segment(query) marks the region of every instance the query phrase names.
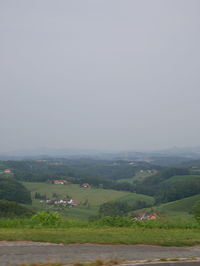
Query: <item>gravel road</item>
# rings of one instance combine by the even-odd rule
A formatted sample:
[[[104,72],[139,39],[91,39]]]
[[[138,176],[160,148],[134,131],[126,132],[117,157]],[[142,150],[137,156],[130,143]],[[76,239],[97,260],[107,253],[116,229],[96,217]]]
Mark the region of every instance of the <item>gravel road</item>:
[[[73,244],[65,245],[61,244],[43,243],[23,241],[14,242],[10,241],[0,241],[0,266],[11,266],[18,265],[23,263],[44,262],[50,261],[57,262],[78,262],[91,261],[97,259],[102,259],[106,260],[117,259],[132,261],[137,260],[156,259],[161,258],[172,258],[176,257],[183,258],[196,257],[200,257],[200,246],[188,247],[167,247],[144,245],[109,245],[87,244]]]
[[[200,262],[165,262],[161,263],[155,263],[145,264],[147,263],[143,264],[129,264],[129,266],[199,266],[200,264]]]

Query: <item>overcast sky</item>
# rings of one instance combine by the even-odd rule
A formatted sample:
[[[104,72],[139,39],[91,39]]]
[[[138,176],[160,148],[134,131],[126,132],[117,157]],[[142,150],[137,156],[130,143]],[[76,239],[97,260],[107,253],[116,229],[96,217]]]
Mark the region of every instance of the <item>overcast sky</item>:
[[[118,150],[152,150],[175,146],[200,146],[200,0],[17,0],[0,0],[0,151],[8,151],[41,147],[82,148]]]

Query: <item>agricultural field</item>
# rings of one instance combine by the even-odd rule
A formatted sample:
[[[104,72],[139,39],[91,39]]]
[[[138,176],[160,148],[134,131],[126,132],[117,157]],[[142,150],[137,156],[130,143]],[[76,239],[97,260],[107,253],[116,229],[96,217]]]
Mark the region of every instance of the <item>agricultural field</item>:
[[[76,184],[58,185],[51,184],[47,183],[23,182],[23,185],[31,192],[33,203],[33,207],[39,210],[52,211],[56,211],[60,213],[65,216],[74,218],[83,219],[87,219],[91,216],[98,215],[98,210],[100,205],[106,202],[116,200],[134,202],[132,201],[143,200],[147,202],[153,201],[153,198],[148,196],[134,193],[104,189],[96,188],[83,188]],[[67,208],[62,206],[47,205],[46,203],[40,203],[40,200],[33,198],[36,192],[46,196],[48,198],[52,197],[55,194],[60,198],[70,197],[71,198],[78,201],[79,205],[71,208]]]
[[[130,194],[126,195],[119,199],[119,201],[130,203],[132,203],[132,202],[137,200],[141,200],[145,202],[150,204],[154,204],[155,201],[153,197],[145,195],[133,193],[128,193]]]
[[[155,170],[151,170],[151,172],[148,170],[143,170],[136,172],[136,173],[132,178],[120,179],[119,178],[118,182],[127,182],[131,184],[135,182],[141,182],[150,176],[154,175],[158,172]]]

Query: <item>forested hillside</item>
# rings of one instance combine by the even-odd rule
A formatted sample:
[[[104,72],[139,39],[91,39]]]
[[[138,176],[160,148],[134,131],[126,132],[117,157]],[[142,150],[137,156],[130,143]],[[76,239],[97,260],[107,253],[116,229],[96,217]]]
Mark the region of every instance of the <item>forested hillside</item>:
[[[188,168],[168,168],[161,171],[155,175],[145,179],[143,183],[136,186],[135,189],[138,193],[141,193],[153,196],[155,197],[157,203],[175,201],[187,197],[195,195],[200,193],[200,176],[193,175],[191,170]]]
[[[95,160],[87,159],[82,159],[70,160],[62,159],[54,160],[41,160],[33,161],[35,160],[25,161],[2,161],[0,164],[2,167],[2,169],[8,168],[12,169],[15,179],[20,181],[37,182],[49,182],[52,180],[61,178],[69,181],[75,184],[88,183],[96,187],[134,192],[136,187],[128,182],[123,182],[123,179],[133,178],[138,171],[143,170],[151,169],[158,170],[162,167],[152,165],[148,163],[144,162],[133,162],[120,160],[114,161]],[[117,182],[117,180],[121,180],[122,182]]]
[[[12,177],[4,176],[0,176],[0,200],[4,200],[13,201],[21,203],[31,203],[31,196],[29,191],[19,182],[13,178]]]

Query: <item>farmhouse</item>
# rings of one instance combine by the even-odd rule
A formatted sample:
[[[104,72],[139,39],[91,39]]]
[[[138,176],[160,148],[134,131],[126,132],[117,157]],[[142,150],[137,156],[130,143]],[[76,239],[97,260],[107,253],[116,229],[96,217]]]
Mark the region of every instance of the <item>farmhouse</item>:
[[[141,212],[140,214],[139,212],[136,218],[139,220],[146,220],[147,218],[147,214],[145,212]]]
[[[89,188],[90,186],[90,184],[86,183],[82,184],[81,186],[85,188]]]
[[[6,169],[2,172],[7,173],[12,173],[12,170],[10,169]]]
[[[149,220],[154,220],[159,218],[157,214],[156,213],[148,214],[144,212],[140,212],[142,213],[138,213],[136,217],[135,217],[132,219],[138,221]]]
[[[52,184],[63,184],[61,185],[66,184],[70,182],[66,180],[52,180]]]
[[[77,206],[78,204],[79,203],[75,200],[73,200],[71,199],[68,203],[72,206]]]
[[[153,213],[149,215],[149,219],[152,220],[158,219],[158,215],[155,213]]]
[[[60,205],[64,206],[69,207],[77,206],[78,205],[78,201],[68,198],[61,199],[57,198],[48,198],[46,201],[47,204],[52,205]]]

